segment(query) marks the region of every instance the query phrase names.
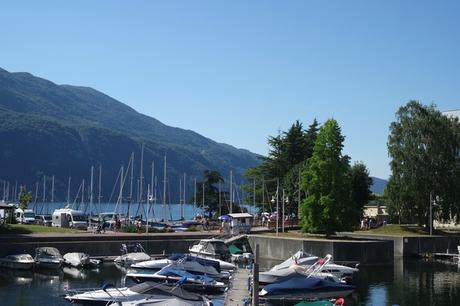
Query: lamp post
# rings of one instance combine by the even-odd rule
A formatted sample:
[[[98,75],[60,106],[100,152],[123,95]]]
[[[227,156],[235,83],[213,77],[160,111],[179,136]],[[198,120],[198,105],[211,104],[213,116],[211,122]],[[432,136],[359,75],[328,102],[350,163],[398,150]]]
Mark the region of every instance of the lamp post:
[[[436,203],[439,202],[439,196],[435,196],[433,199],[432,192],[430,192],[430,204],[429,211],[430,229],[430,236],[432,235],[433,229],[433,214],[432,209],[433,211],[433,206],[436,207],[440,206]]]
[[[283,226],[282,230],[284,233],[285,229],[285,205],[284,205],[285,203],[287,207],[289,203],[289,197],[287,196],[284,197],[283,208]]]
[[[277,210],[276,221],[276,233],[278,236],[278,212]],[[273,205],[275,204],[275,200],[277,202],[275,199],[275,196],[272,196],[272,199],[270,201],[272,204]],[[277,205],[278,207],[278,202]]]

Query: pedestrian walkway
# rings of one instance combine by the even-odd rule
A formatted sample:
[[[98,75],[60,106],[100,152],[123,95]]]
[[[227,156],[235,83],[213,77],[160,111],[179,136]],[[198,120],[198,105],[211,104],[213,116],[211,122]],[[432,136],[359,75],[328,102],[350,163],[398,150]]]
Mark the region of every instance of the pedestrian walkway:
[[[233,276],[226,296],[225,303],[226,306],[242,306],[246,305],[244,302],[250,298],[249,283],[250,270],[243,268],[238,268],[236,272]]]

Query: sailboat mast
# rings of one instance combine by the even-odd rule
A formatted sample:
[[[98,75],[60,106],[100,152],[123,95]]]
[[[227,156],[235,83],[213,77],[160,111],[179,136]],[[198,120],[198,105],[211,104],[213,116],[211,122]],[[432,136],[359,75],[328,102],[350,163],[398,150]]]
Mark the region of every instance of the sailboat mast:
[[[256,181],[254,177],[253,184],[253,208],[255,208],[256,202]]]
[[[89,226],[91,229],[92,225],[91,216],[92,216],[93,198],[93,182],[94,170],[94,166],[91,166],[91,170],[90,187],[90,196],[89,213]]]
[[[133,172],[134,156],[134,152],[132,152],[130,160],[127,171],[131,165],[130,178],[130,189],[129,194],[128,211],[128,220],[130,220],[131,216],[131,204],[133,201]]]
[[[52,187],[51,200],[52,204],[54,201],[54,178],[55,178],[53,174],[52,179]]]
[[[141,152],[140,170],[140,174],[139,191],[139,202],[142,207],[142,211],[144,210],[143,207],[142,203],[143,201],[143,165],[144,147],[144,143],[142,143]]]
[[[121,171],[120,182],[120,187],[118,199],[118,203],[116,203],[121,205],[122,201],[123,186],[124,176],[124,167],[122,164],[121,168],[120,173]]]
[[[99,178],[98,185],[98,204],[100,211],[101,209],[100,205],[101,203],[101,178],[102,170],[102,166],[100,163],[99,168],[99,176],[98,180]]]
[[[233,211],[233,177],[232,170],[230,170],[230,200],[229,213],[232,213]]]
[[[164,181],[163,188],[163,221],[165,221],[167,220],[166,211],[166,154],[164,157],[164,172],[163,183]]]
[[[70,188],[71,180],[71,176],[68,177],[68,181],[67,196],[67,204],[70,204]]]
[[[82,208],[84,204],[85,188],[85,179],[83,179],[82,184],[81,202],[81,203]],[[86,212],[86,209],[85,210]]]
[[[219,216],[222,216],[222,210],[221,195],[221,183],[219,180],[219,191],[218,189],[219,195]]]
[[[181,219],[184,220],[184,205],[186,202],[186,173],[184,173],[183,184],[183,204],[181,208]]]
[[[45,198],[46,186],[46,177],[44,174],[43,181],[43,191],[42,202],[45,203],[45,200],[46,196]]]
[[[35,190],[34,205],[34,213],[38,214],[37,207],[36,208],[37,203],[38,191],[38,184],[39,184],[37,180],[35,183]]]
[[[182,180],[183,179],[179,178],[179,200],[181,215],[181,220],[183,216],[182,213]]]
[[[197,198],[197,187],[196,176],[194,179],[194,207],[196,210]]]

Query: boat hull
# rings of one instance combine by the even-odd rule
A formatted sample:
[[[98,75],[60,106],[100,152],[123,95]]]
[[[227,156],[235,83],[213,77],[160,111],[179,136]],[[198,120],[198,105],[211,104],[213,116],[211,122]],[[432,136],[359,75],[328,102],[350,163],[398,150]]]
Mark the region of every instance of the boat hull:
[[[351,295],[355,291],[352,289],[348,289],[346,290],[319,291],[304,292],[300,290],[298,291],[288,291],[280,293],[269,295],[259,295],[259,297],[265,300],[291,300],[296,301],[316,299],[328,299],[344,297]]]
[[[6,261],[0,260],[0,267],[5,268],[20,270],[29,270],[33,268],[34,264],[33,262],[25,263],[18,262]]]

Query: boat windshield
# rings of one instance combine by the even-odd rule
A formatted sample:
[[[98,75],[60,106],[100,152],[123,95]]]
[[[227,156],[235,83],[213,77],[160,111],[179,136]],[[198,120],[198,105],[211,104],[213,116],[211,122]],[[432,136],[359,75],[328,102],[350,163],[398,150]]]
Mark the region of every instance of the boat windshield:
[[[86,219],[87,219],[85,215],[73,215],[73,221],[86,221]]]

